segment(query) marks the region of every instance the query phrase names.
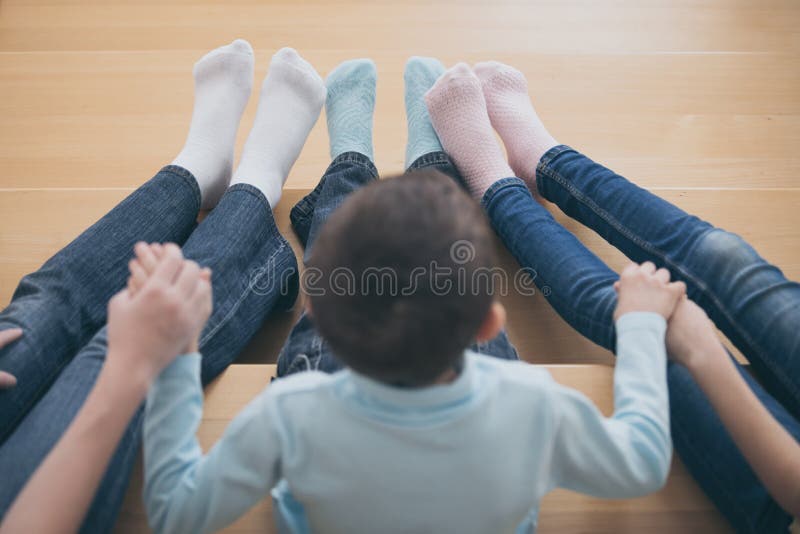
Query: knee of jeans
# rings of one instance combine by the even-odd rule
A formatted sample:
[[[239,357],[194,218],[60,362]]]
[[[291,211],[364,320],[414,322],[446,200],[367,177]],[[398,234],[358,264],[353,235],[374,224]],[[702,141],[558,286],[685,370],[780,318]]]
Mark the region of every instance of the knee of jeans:
[[[755,281],[757,274],[772,270],[763,268],[769,266],[747,242],[738,235],[719,229],[713,229],[700,238],[693,251],[692,256],[698,269],[706,274],[705,279],[713,283],[733,284],[740,289],[744,289],[744,284]]]
[[[759,261],[759,257],[749,244],[736,234],[720,229],[712,229],[701,237],[695,247],[693,255],[704,263],[720,268],[729,268],[734,267],[739,269],[749,264]]]

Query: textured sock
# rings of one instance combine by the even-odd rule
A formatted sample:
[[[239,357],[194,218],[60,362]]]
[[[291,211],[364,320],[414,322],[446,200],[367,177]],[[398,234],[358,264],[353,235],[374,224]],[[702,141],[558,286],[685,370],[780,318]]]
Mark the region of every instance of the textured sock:
[[[193,174],[200,188],[203,209],[213,208],[226,189],[230,180],[236,134],[242,114],[250,95],[253,81],[253,49],[247,41],[239,39],[232,43],[209,52],[194,65],[195,94],[194,107],[188,136],[184,147],[172,163],[187,169]]]
[[[232,183],[248,183],[261,190],[273,209],[280,198],[284,183],[320,113],[326,94],[324,83],[313,67],[292,48],[283,48],[273,56],[267,75],[261,87],[260,98],[253,127],[247,139],[239,165],[235,173]]]
[[[415,57],[410,58],[406,64],[404,73],[405,91],[405,105],[408,129],[408,139],[406,148],[405,167],[407,168],[418,158],[429,153],[442,150],[441,144],[431,123],[430,117],[424,99],[424,95],[434,84],[445,69],[441,62],[435,58]]]
[[[449,154],[473,196],[480,199],[493,183],[502,178],[514,176],[494,135],[487,111],[479,79],[465,63],[460,63],[444,73],[430,90],[426,93],[425,98],[433,125],[445,151]]]
[[[481,82],[491,123],[502,139],[508,153],[510,165],[517,175],[525,180],[529,187],[535,190],[536,168],[541,157],[551,148],[559,144],[548,132],[532,106],[528,91],[527,81],[521,72],[507,65],[494,61],[475,64],[474,71]]]
[[[353,151],[366,155],[370,160],[374,160],[372,137],[372,131],[377,75],[375,65],[370,59],[354,59],[341,64],[326,77],[327,97],[325,106],[330,143],[331,158],[333,159],[345,152]]]

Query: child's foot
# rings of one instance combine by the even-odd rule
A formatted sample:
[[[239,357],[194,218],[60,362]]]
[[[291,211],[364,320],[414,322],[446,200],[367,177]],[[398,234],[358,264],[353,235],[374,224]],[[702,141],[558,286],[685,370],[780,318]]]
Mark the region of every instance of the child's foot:
[[[535,191],[536,168],[541,157],[551,148],[559,144],[549,133],[533,108],[528,93],[527,81],[521,72],[507,65],[493,61],[476,64],[474,70],[481,82],[491,123],[503,140],[508,154],[510,166],[519,177],[523,178],[531,189]]]
[[[465,63],[460,63],[444,73],[430,90],[426,93],[425,98],[434,128],[445,150],[450,156],[461,174],[468,188],[475,198],[480,200],[488,188],[496,181],[503,178],[514,176],[494,135],[487,111],[479,79]]]
[[[235,173],[232,183],[248,183],[261,190],[273,209],[279,200],[284,183],[320,113],[326,94],[324,83],[314,68],[293,49],[284,47],[274,55],[262,86],[255,121],[245,145],[240,163]]]
[[[406,152],[405,167],[407,168],[420,157],[429,153],[442,150],[441,144],[431,123],[430,117],[424,99],[424,95],[435,83],[445,69],[441,62],[435,58],[415,57],[409,58],[404,71],[405,93],[405,104],[408,128],[408,138]]]
[[[241,116],[249,98],[253,79],[253,51],[249,42],[239,39],[232,43],[209,52],[194,65],[195,99],[190,129],[185,145],[173,163],[189,170],[194,176],[200,188],[203,209],[213,208],[226,189],[231,176],[235,139]]]
[[[358,152],[373,160],[372,130],[377,76],[375,65],[370,59],[356,59],[342,63],[327,76],[325,84],[327,88],[326,113],[332,159],[346,152]]]

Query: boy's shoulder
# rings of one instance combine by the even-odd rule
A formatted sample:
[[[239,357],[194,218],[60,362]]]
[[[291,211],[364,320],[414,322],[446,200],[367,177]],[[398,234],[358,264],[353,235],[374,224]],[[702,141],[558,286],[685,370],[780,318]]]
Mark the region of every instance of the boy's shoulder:
[[[468,351],[466,355],[475,367],[479,374],[491,376],[493,380],[508,386],[518,385],[527,388],[549,389],[555,383],[551,375],[545,368],[519,360],[508,360]]]
[[[273,380],[269,385],[266,390],[271,396],[281,397],[308,394],[312,394],[327,389],[340,380],[346,371],[341,371],[331,374],[318,371],[303,371]]]

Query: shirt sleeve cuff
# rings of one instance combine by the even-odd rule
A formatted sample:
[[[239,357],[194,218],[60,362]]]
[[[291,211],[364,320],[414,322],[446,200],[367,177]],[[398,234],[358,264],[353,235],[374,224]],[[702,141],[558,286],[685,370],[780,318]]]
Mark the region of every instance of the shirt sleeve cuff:
[[[618,318],[615,324],[617,337],[629,332],[639,330],[653,330],[662,336],[666,334],[667,323],[663,316],[654,312],[629,312]]]
[[[181,378],[187,376],[199,376],[201,364],[201,355],[197,352],[180,355],[161,372],[159,380],[169,380],[175,378]]]

